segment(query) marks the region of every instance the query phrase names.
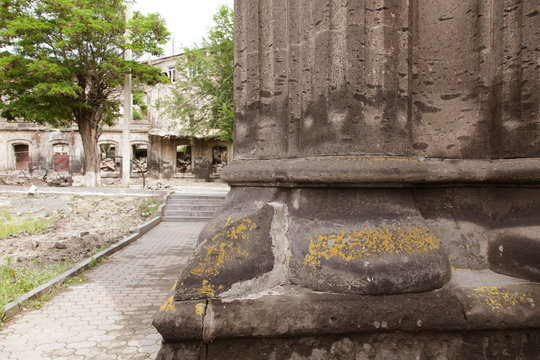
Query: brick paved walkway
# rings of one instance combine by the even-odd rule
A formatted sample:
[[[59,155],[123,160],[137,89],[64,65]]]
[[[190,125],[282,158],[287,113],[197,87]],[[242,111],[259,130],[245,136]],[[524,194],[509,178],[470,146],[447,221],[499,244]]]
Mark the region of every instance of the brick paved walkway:
[[[161,337],[151,325],[152,318],[178,276],[181,268],[194,249],[197,237],[205,223],[161,223],[143,237],[84,274],[86,280],[61,291],[38,310],[24,312],[11,319],[0,332],[0,359],[36,360],[41,359],[100,359],[154,359],[160,347]]]

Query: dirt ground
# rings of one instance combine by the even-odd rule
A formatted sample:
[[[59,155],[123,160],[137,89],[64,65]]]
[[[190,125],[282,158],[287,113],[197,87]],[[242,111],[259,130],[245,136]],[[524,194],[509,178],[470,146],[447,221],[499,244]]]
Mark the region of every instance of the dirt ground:
[[[150,197],[120,196],[39,194],[31,195],[26,194],[0,193],[0,207],[8,209],[12,217],[46,217],[54,219],[53,224],[48,230],[33,234],[24,233],[4,239],[0,239],[0,263],[5,261],[6,257],[11,257],[11,263],[22,264],[31,261],[36,261],[41,264],[65,260],[74,264],[85,259],[111,244],[115,243],[131,233],[136,226],[150,219],[142,215],[143,211],[139,207],[143,201],[149,201]],[[161,198],[154,198],[160,202]]]

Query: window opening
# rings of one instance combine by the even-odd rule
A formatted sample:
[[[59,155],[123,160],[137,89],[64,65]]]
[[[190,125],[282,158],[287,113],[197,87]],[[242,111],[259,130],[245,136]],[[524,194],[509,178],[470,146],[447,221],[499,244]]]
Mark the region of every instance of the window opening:
[[[109,143],[100,144],[101,164],[100,168],[102,172],[117,172],[120,166],[120,162],[119,159],[116,159],[116,149],[115,144]]]
[[[213,156],[212,157],[212,162],[213,172],[216,173],[220,173],[223,167],[227,165],[227,155],[228,151],[227,147],[221,146],[214,146],[212,152]]]
[[[187,145],[181,145],[177,146],[177,156],[176,158],[177,162],[176,171],[182,173],[191,173],[191,146]]]
[[[134,173],[140,173],[142,172],[147,173],[147,164],[148,146],[144,144],[135,144],[132,146],[133,160],[135,164],[132,163],[131,170]]]

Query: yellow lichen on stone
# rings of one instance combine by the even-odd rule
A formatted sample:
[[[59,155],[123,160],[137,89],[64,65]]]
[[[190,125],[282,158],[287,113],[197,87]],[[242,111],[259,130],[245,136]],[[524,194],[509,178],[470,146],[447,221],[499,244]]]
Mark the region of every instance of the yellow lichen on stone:
[[[160,312],[175,312],[176,310],[175,306],[174,305],[174,296],[171,296],[162,304],[160,308]]]
[[[202,260],[190,269],[189,273],[196,276],[205,277],[217,276],[219,272],[226,262],[234,258],[239,258],[246,259],[249,255],[248,249],[242,248],[241,244],[250,241],[253,232],[258,226],[248,218],[233,221],[229,218],[221,231],[217,233],[214,237],[199,249],[198,248],[196,257]]]
[[[195,311],[197,315],[203,315],[205,311],[206,305],[206,303],[197,303],[195,307]]]
[[[490,307],[493,310],[500,310],[507,309],[514,310],[517,305],[522,304],[528,304],[531,308],[535,308],[534,298],[533,294],[527,293],[514,292],[495,286],[482,286],[474,289],[475,293],[473,297]]]
[[[304,263],[315,268],[319,267],[323,258],[327,260],[337,257],[347,262],[354,260],[366,259],[374,256],[388,254],[398,254],[411,255],[426,252],[440,248],[440,240],[425,226],[414,226],[398,224],[394,224],[389,226],[382,226],[370,228],[364,228],[359,230],[343,231],[339,233],[323,234],[316,235],[310,239],[308,254],[305,256]]]
[[[203,280],[202,284],[199,290],[200,294],[202,295],[213,296],[215,295],[215,291],[213,287],[208,281],[209,280]]]
[[[170,290],[170,292],[174,291],[176,289],[178,282],[178,280],[176,280],[174,284]]]

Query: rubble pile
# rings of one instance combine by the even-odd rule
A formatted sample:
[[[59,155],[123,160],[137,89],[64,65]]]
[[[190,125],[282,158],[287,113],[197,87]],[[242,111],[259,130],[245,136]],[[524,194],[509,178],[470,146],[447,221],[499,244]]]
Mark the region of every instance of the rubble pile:
[[[116,172],[117,170],[116,164],[113,158],[104,158],[101,162],[101,163],[100,167],[101,171],[110,172]]]
[[[45,177],[45,179],[46,183],[50,186],[63,187],[67,187],[72,185],[73,181],[71,174],[64,172],[48,171]]]
[[[178,159],[177,160],[177,171],[183,173],[187,173],[191,172],[191,159],[189,158],[184,159],[186,160]]]
[[[147,158],[141,158],[134,160],[135,164],[132,163],[131,167],[131,171],[134,173],[139,173],[143,172],[146,173],[147,171]]]
[[[160,181],[155,182],[157,183],[149,184],[147,187],[147,189],[154,190],[158,190],[169,189],[173,187],[169,184],[164,183]]]

